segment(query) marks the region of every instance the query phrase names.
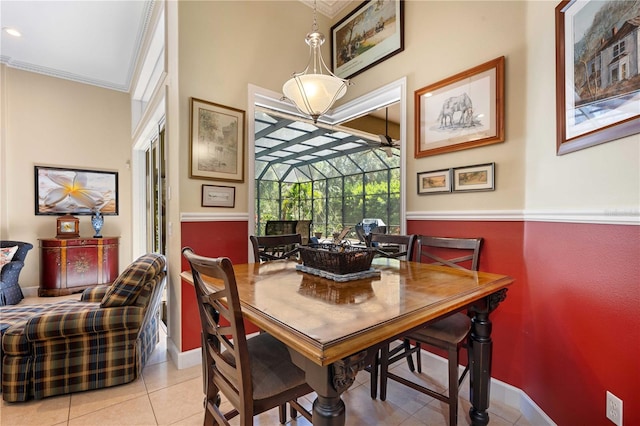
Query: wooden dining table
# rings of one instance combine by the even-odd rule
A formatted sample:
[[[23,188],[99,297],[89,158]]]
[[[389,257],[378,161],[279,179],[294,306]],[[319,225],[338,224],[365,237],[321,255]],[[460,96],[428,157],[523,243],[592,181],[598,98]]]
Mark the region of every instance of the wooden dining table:
[[[318,395],[313,404],[313,425],[336,426],[345,424],[345,405],[340,395],[353,384],[358,372],[366,367],[380,347],[429,322],[466,308],[473,319],[469,343],[471,420],[473,425],[486,425],[490,419],[488,414],[492,348],[490,314],[506,296],[507,287],[514,281],[508,276],[484,272],[476,272],[401,260],[377,258],[371,266],[380,275],[346,282],[339,282],[297,270],[295,261],[282,261],[233,265],[244,317],[285,344],[289,348],[293,362],[305,372],[306,380]],[[185,281],[193,283],[190,270],[180,274]],[[212,279],[206,282],[215,288],[216,281]]]

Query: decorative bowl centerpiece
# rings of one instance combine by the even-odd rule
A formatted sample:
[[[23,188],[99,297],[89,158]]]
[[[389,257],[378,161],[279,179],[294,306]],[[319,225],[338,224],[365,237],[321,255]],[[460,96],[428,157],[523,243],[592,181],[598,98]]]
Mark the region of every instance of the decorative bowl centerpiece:
[[[303,264],[307,267],[339,275],[352,274],[370,270],[372,261],[376,252],[375,248],[368,248],[353,247],[349,245],[321,244],[316,245],[300,246],[300,253]]]

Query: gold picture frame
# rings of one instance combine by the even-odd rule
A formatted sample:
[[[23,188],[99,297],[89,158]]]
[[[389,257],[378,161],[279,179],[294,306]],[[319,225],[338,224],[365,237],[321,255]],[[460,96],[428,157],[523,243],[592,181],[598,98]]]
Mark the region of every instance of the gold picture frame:
[[[198,99],[191,98],[190,119],[190,178],[208,179],[223,181],[244,182],[245,111],[242,110]]]
[[[424,157],[502,142],[505,140],[504,129],[504,74],[505,58],[503,56],[470,69],[415,91],[415,158]]]

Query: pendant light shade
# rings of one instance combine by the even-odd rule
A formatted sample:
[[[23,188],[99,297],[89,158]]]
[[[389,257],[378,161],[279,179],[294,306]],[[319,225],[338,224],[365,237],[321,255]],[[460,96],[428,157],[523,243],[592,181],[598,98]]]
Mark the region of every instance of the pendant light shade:
[[[296,73],[283,85],[284,98],[292,102],[300,112],[312,118],[315,124],[321,115],[325,114],[333,105],[336,101],[345,95],[349,84],[348,80],[342,79],[333,74],[326,65],[321,55],[320,47],[325,41],[324,35],[317,31],[316,10],[314,1],[314,19],[312,32],[308,34],[305,40],[310,49],[310,56],[306,67],[302,72]]]

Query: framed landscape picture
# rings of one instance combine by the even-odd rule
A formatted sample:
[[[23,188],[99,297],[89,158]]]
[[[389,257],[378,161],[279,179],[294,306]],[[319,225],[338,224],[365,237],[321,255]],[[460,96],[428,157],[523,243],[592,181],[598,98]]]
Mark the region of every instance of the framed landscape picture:
[[[243,182],[245,112],[241,110],[197,99],[191,97],[191,138],[190,177],[226,181]]]
[[[640,132],[640,68],[638,60],[640,53],[640,3],[628,1],[572,1],[561,1],[556,8],[556,106],[557,128],[557,154],[560,155],[628,136]]]
[[[445,193],[451,192],[451,169],[443,169],[441,170],[431,171],[419,173],[417,175],[417,180],[418,194],[420,195],[424,194]]]
[[[417,158],[492,144],[504,141],[504,57],[500,57],[415,91],[415,157]]]
[[[342,78],[348,79],[391,57],[404,50],[404,0],[366,0],[331,28],[331,61],[333,73]]]
[[[477,165],[453,168],[453,192],[487,191],[491,191],[495,189],[495,178],[494,180],[495,163],[488,163]]]

